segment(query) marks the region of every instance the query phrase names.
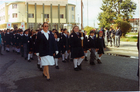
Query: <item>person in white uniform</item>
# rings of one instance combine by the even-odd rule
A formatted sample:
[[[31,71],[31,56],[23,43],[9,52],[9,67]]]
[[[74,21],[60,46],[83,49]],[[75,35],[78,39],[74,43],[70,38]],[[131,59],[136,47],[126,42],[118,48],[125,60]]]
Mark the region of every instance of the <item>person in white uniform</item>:
[[[49,26],[47,22],[44,22],[42,26],[43,28],[44,29],[40,31],[42,32],[38,32],[36,42],[36,49],[37,47],[36,54],[38,56],[40,56],[41,61],[41,65],[44,66],[43,72],[43,76],[46,78],[48,79],[46,80],[50,80],[49,69],[49,65],[53,66],[55,63],[53,56],[53,55],[57,55],[58,53],[57,43],[56,42],[53,33],[48,30],[49,28]]]

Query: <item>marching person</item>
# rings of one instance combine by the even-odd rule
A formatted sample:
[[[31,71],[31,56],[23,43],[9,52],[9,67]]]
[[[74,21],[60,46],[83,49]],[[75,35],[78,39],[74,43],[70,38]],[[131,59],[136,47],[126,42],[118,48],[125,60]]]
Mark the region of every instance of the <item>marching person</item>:
[[[67,29],[64,29],[63,32],[62,39],[61,37],[62,41],[61,44],[62,42],[62,62],[64,62],[68,61],[69,52],[68,54],[69,47],[68,38],[67,32]]]
[[[74,66],[74,70],[77,71],[82,69],[81,66],[81,64],[84,58],[84,51],[82,47],[83,47],[81,43],[81,40],[84,40],[83,37],[82,37],[80,32],[79,31],[79,27],[78,26],[74,26],[73,29],[73,31],[70,36],[70,40],[71,52],[71,57],[73,58]]]
[[[83,40],[84,46],[83,47],[85,55],[85,61],[89,61],[87,59],[87,54],[88,46],[87,48],[88,43],[87,45],[87,40],[86,31],[84,31],[84,42]]]
[[[33,60],[33,45],[34,47],[33,41],[33,37],[32,39],[33,33],[33,29],[29,34],[28,49],[28,62],[31,62],[30,58],[31,59]]]
[[[2,34],[1,34],[3,42],[3,47],[5,52],[6,42],[6,35],[5,37],[6,33],[6,30],[4,30]]]
[[[10,46],[11,38],[10,40],[11,36],[11,35],[9,31],[11,30],[7,29],[7,32],[5,36],[6,42],[6,52],[10,52]]]
[[[120,38],[122,34],[122,33],[118,25],[116,28],[115,39],[115,46],[118,47],[120,46]]]
[[[13,52],[16,52],[16,31],[13,31],[12,37],[12,41],[13,47],[12,45]]]
[[[24,33],[23,35],[23,30],[21,28],[20,33],[20,37],[19,35],[20,43],[19,41],[20,47],[21,56],[24,57],[24,52],[23,43],[23,39]]]
[[[17,54],[20,54],[20,49],[19,44],[20,40],[19,37],[20,39],[20,34],[19,30],[17,30],[16,39],[16,50]]]
[[[2,40],[1,33],[1,29],[0,32],[0,55],[4,55],[2,53]]]
[[[99,64],[103,63],[101,61],[101,57],[103,53],[104,55],[104,49],[106,49],[105,46],[105,44],[103,36],[103,32],[101,30],[98,35],[97,42],[97,43],[96,47],[97,46],[99,56],[97,60],[98,64]]]
[[[27,60],[29,49],[28,42],[29,44],[29,39],[28,30],[26,30],[24,31],[23,42],[24,52],[24,56],[25,60]]]
[[[95,65],[96,55],[95,56],[96,48],[96,43],[97,45],[96,40],[95,31],[90,31],[90,35],[88,39],[88,46],[90,53],[91,51],[90,56],[90,65]]]
[[[38,57],[39,55],[41,59],[41,63],[43,67],[44,66],[43,72],[43,76],[47,78],[48,82],[50,80],[49,67],[49,65],[54,65],[55,63],[53,56],[56,54],[56,55],[58,54],[58,50],[57,45],[55,41],[54,34],[53,36],[52,32],[49,31],[49,24],[46,22],[44,22],[42,26],[43,28],[44,29],[40,31],[42,32],[38,32],[36,42],[36,48],[39,48],[36,50],[36,54]]]
[[[59,69],[58,62],[58,61],[61,57],[61,48],[60,35],[58,32],[55,32],[54,35],[55,40],[57,44],[57,46],[59,53],[58,54],[54,56],[55,64],[55,68],[58,69]]]

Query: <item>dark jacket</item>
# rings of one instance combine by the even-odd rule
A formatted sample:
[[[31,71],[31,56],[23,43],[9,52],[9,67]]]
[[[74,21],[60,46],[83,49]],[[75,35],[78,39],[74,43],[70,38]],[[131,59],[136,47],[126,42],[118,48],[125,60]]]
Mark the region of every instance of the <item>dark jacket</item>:
[[[115,35],[117,36],[121,36],[122,34],[121,30],[119,29],[117,30],[116,31]]]
[[[53,56],[53,53],[54,55],[55,51],[58,51],[57,45],[53,34],[49,31],[50,32],[49,35],[49,40],[47,40],[45,36],[42,32],[38,32],[36,41],[35,46],[36,44],[36,48],[35,52],[40,54],[38,55],[40,56],[42,56],[40,57],[48,55]]]
[[[90,37],[88,38],[88,48],[90,49],[90,48],[96,48],[97,46],[96,46],[97,43],[96,43],[96,37],[94,36],[93,38]],[[93,39],[94,38],[94,39]]]

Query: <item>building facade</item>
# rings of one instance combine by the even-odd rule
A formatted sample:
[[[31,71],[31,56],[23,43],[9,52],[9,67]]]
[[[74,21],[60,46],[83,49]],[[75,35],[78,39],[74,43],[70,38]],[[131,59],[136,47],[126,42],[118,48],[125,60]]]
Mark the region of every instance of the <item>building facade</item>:
[[[131,32],[138,32],[139,26],[139,18],[132,18],[134,19],[130,19],[129,21],[132,27],[131,30]]]
[[[19,1],[15,2],[5,3],[0,6],[0,29],[6,29],[7,27],[7,23],[11,23],[11,28],[13,28],[17,26],[18,28],[22,28],[21,22],[22,24],[22,21],[25,25],[25,29],[29,28],[34,29],[36,29],[40,27],[43,22],[48,22],[50,26],[50,29],[52,29],[54,28],[59,30],[60,28],[64,28],[64,24],[68,24],[75,25],[75,5],[71,4],[68,4],[68,0],[48,0],[44,1],[28,1],[21,2]]]

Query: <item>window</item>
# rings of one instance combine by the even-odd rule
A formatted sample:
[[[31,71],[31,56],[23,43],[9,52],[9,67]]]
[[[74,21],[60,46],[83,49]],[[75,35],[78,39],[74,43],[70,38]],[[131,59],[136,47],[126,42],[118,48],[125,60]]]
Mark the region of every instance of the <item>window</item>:
[[[72,19],[74,19],[74,15],[72,15]]]
[[[62,14],[61,13],[60,18],[64,18],[64,15]]]
[[[12,14],[13,18],[17,18],[17,13],[14,13]]]
[[[49,14],[44,14],[44,18],[49,18]]]
[[[34,28],[34,24],[36,23],[29,23],[29,28],[32,29]]]
[[[72,7],[72,11],[74,11],[74,7]]]
[[[28,14],[28,18],[34,18],[34,14]]]
[[[17,4],[12,4],[12,9],[17,9]]]

